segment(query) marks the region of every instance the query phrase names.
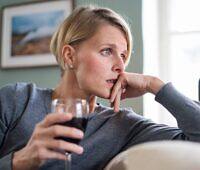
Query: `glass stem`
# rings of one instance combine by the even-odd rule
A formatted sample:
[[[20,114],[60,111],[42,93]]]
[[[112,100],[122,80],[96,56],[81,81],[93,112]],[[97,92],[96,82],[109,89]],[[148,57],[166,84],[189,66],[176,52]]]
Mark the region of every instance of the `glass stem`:
[[[66,154],[67,160],[65,162],[65,170],[71,170],[71,154]]]

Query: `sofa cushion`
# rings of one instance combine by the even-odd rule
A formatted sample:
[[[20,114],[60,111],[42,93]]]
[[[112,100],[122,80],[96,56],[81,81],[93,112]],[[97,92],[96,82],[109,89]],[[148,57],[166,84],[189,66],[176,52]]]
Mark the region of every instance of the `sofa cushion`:
[[[105,169],[106,170],[200,170],[200,145],[199,143],[178,141],[159,141],[155,142],[150,142],[134,146],[126,151],[125,151],[121,153],[117,156],[109,163]]]

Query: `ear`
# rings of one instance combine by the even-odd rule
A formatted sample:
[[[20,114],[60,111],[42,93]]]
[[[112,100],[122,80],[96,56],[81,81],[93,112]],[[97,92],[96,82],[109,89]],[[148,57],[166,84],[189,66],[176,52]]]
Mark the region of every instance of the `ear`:
[[[75,52],[75,49],[70,45],[64,45],[62,49],[62,55],[65,65],[66,65],[70,68],[74,66],[75,60],[75,54],[74,56]]]

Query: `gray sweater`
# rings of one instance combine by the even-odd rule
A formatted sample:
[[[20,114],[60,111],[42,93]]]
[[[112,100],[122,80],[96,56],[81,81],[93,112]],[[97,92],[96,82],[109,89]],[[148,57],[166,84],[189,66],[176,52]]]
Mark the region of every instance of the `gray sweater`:
[[[149,141],[164,140],[187,140],[200,142],[200,105],[187,98],[181,94],[168,82],[159,92],[154,99],[167,108],[176,119],[178,124],[178,128],[168,126],[161,124],[157,124],[135,113],[130,109],[121,109],[119,113],[114,113],[112,108],[107,107],[100,105],[95,109],[95,112],[90,115],[83,141],[79,144],[84,147],[84,153],[81,155],[72,154],[72,170],[96,170],[103,169],[114,156],[134,145]],[[14,85],[8,85],[0,90],[0,170],[12,170],[12,156],[13,152],[18,150],[25,146],[31,136],[35,126],[39,122],[50,112],[51,98],[52,90],[37,88],[34,84],[18,83]],[[48,160],[39,170],[64,170],[64,162],[57,160]]]

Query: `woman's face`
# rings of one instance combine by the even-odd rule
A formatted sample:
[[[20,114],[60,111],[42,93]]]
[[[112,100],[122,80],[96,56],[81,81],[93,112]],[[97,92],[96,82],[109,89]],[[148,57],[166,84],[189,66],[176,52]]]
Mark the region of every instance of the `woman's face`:
[[[127,57],[127,43],[126,39],[124,35],[119,28],[106,24],[101,26],[100,26],[96,33],[89,39],[81,43],[76,50],[75,54],[76,62],[76,67],[75,72],[78,84],[81,90],[83,90],[86,94],[93,95],[104,98],[109,98],[111,93],[112,88],[117,79],[119,74],[124,71],[125,66],[124,63]]]

